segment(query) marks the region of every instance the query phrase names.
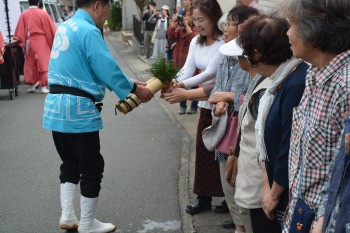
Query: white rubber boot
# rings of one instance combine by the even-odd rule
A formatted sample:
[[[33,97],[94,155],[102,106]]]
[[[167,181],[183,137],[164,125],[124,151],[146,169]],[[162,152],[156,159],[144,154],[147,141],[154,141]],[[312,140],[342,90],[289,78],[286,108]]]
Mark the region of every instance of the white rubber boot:
[[[89,198],[82,196],[81,197],[81,219],[79,224],[78,231],[80,233],[105,233],[112,232],[116,230],[116,226],[110,223],[103,223],[95,219],[95,211],[97,206],[98,198]]]
[[[42,86],[44,87],[41,87],[41,92],[42,94],[46,94],[50,92],[49,91],[46,86]]]
[[[77,229],[79,224],[79,223],[76,217],[74,209],[74,196],[76,188],[77,185],[72,183],[67,182],[65,183],[61,183],[60,187],[61,193],[60,197],[62,210],[60,221],[60,228],[63,229]]]
[[[36,88],[39,86],[39,82],[37,81],[34,85],[30,85],[29,90],[28,88],[28,93],[34,93]]]

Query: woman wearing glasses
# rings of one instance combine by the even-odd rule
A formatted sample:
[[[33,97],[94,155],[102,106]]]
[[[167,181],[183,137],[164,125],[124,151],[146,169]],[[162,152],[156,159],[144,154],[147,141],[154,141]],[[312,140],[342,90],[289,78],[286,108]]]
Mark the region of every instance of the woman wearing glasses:
[[[197,0],[193,2],[193,22],[199,34],[192,39],[186,61],[177,78],[179,81],[173,88],[163,91],[167,94],[164,94],[165,99],[171,103],[176,103],[186,99],[175,99],[174,93],[179,89],[186,92],[191,91],[197,92],[199,89],[185,90],[200,84],[205,88],[213,85],[220,60],[219,47],[224,43],[221,37],[222,33],[216,24],[222,15],[221,7],[216,0]],[[224,196],[222,189],[220,178],[219,163],[215,160],[214,153],[207,150],[203,143],[202,136],[203,129],[209,126],[212,120],[211,111],[211,106],[208,102],[203,100],[198,103],[200,110],[200,114],[197,131],[196,148],[195,175],[193,192],[197,195],[196,201],[187,206],[186,212],[190,214],[196,214],[205,211],[211,210],[211,202],[213,196],[220,197]],[[207,99],[208,94],[201,87],[199,90],[203,96],[195,99]],[[201,71],[198,75],[193,76],[197,68]]]
[[[284,19],[274,16],[261,15],[261,16],[251,18],[241,26],[238,43],[244,50],[243,54],[246,55],[250,64],[258,73],[271,79],[273,83],[265,92],[260,101],[256,126],[257,147],[260,153],[260,159],[263,169],[263,197],[262,202],[263,212],[255,213],[261,216],[265,214],[268,219],[282,223],[284,212],[288,203],[288,164],[292,118],[292,112],[294,107],[298,106],[305,87],[305,78],[308,65],[299,59],[293,58],[287,34],[289,27],[288,22]],[[273,230],[267,228],[265,232],[281,232],[281,228]]]

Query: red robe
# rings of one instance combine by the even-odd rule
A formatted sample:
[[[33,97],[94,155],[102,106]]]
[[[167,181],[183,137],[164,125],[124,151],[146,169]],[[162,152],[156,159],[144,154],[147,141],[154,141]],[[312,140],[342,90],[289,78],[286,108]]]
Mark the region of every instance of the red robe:
[[[48,86],[48,68],[51,49],[56,29],[56,27],[47,12],[36,7],[31,6],[30,8],[22,13],[19,19],[14,35],[14,39],[18,41],[20,46],[24,49],[25,56],[24,71],[24,77],[25,83],[32,85],[39,81],[40,86]]]
[[[3,64],[4,62],[3,56],[4,52],[4,43],[1,31],[0,34],[0,64]]]

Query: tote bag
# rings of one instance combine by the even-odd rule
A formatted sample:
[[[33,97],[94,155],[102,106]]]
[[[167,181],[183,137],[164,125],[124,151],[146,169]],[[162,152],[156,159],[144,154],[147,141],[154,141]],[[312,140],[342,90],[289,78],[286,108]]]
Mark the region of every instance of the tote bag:
[[[219,144],[216,149],[220,152],[225,154],[229,154],[231,147],[234,151],[235,149],[237,144],[238,130],[238,112],[233,112],[231,116],[228,117],[226,130],[224,136]]]

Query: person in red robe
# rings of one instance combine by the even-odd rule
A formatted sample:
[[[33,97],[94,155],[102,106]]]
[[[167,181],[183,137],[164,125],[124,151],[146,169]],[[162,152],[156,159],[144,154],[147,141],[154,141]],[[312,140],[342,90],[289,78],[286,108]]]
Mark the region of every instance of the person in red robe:
[[[54,37],[56,31],[56,27],[48,13],[38,7],[41,0],[28,0],[30,7],[20,15],[14,34],[14,39],[18,41],[20,46],[22,47],[25,55],[24,72],[24,80],[26,84],[30,85],[28,92],[32,93],[35,92],[36,87],[41,86],[41,92],[46,94],[50,91],[47,89],[48,81],[48,68],[51,49]]]
[[[2,34],[0,31],[0,64],[3,64],[4,62],[3,56],[4,52],[4,43]]]

